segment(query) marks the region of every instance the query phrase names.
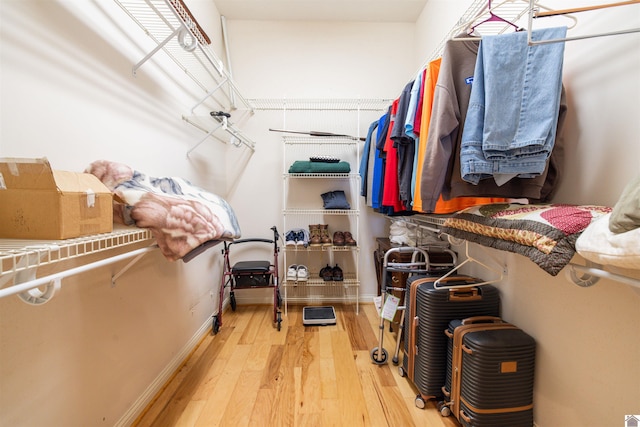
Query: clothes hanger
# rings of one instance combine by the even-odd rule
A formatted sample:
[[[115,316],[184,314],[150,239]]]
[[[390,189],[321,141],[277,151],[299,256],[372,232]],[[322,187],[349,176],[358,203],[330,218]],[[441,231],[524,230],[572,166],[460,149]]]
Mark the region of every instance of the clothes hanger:
[[[433,282],[434,289],[453,288],[460,288],[475,287],[495,283],[501,281],[504,276],[503,271],[493,267],[489,266],[474,258],[470,255],[468,250],[469,242],[465,240],[465,253],[466,259],[444,275]],[[469,284],[456,286],[457,285],[449,285],[441,284],[442,280],[450,276],[464,265],[469,263],[475,263],[499,275],[496,279],[485,281],[478,283]]]
[[[490,16],[486,19],[470,27],[467,33],[468,35],[472,35],[477,27],[488,22],[500,22],[505,23],[513,27],[515,31],[519,31],[522,29],[512,22],[497,15],[493,11],[492,4],[491,0],[488,0],[487,9]]]
[[[527,15],[531,9],[537,13],[541,13],[540,11],[551,11],[554,10],[535,1],[526,0],[505,0],[498,3],[490,1],[470,18],[459,24],[450,32],[452,40],[464,41],[465,40],[478,40],[478,36],[469,37],[474,29],[485,22],[501,22],[507,25],[499,33],[505,32],[508,28],[512,27],[519,31],[524,29],[516,24],[521,19]],[[505,19],[494,12],[504,7],[511,7],[509,13],[515,16],[510,16],[510,20]],[[572,22],[567,25],[567,29],[573,29],[577,24],[577,19],[573,16],[568,14],[562,16]],[[489,11],[490,17],[476,24],[474,22],[486,15]],[[524,3],[520,8],[516,5]],[[531,28],[531,22],[528,27]]]

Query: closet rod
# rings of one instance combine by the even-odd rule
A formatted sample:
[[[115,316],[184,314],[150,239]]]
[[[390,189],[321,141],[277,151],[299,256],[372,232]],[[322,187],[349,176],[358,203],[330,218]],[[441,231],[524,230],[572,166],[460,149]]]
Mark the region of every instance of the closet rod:
[[[603,33],[583,35],[584,36],[567,37],[563,38],[534,41],[532,39],[532,31],[530,31],[533,27],[533,19],[536,11],[535,0],[529,0],[529,9],[528,26],[529,30],[527,33],[527,41],[529,46],[577,40],[600,37],[606,36],[627,34],[640,32],[640,28],[635,28]],[[631,0],[635,3],[640,2],[637,0]]]
[[[24,282],[19,284],[0,289],[0,298],[25,292],[43,285],[49,285],[53,282],[58,281],[70,276],[78,274],[104,266],[158,249],[156,244],[151,246],[142,248],[129,252],[67,270]]]
[[[585,266],[573,263],[569,263],[567,272],[573,282],[578,285],[584,287],[588,287],[594,285],[598,280],[598,278],[604,278],[620,282],[640,289],[640,279],[636,279],[618,274],[609,272],[602,269],[588,266]],[[578,277],[574,272],[577,270],[585,274],[587,276]]]
[[[535,12],[535,17],[545,17],[561,15],[580,12],[596,10],[605,8],[622,6],[634,4],[640,4],[640,0],[630,0],[627,1],[612,3],[589,6],[582,7],[548,11],[540,12]]]

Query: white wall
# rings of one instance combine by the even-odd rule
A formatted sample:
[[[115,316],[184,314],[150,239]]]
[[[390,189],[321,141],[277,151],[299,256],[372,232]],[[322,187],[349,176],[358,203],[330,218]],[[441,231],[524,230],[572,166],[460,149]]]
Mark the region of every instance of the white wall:
[[[122,162],[153,176],[180,176],[224,197],[228,191],[226,147],[212,140],[200,146],[188,159],[185,152],[205,135],[180,119],[203,94],[186,79],[184,73],[159,52],[133,76],[131,69],[152,48],[147,37],[113,1],[86,2],[1,0],[0,5],[0,157],[47,157],[55,169],[81,171],[97,158]],[[127,261],[65,279],[60,293],[42,307],[27,306],[14,296],[0,299],[0,426],[83,426],[114,425],[170,363],[174,363],[191,340],[200,338],[199,329],[210,323],[210,315],[217,310],[217,295],[210,297],[210,291],[217,288],[220,276],[219,249],[204,253],[189,263],[166,261],[158,251],[147,255],[111,286],[111,275],[123,267]],[[216,10],[211,2],[194,1],[193,12],[212,17],[204,25],[212,35],[221,32]]]
[[[637,338],[640,332],[640,290],[620,283],[602,279],[592,288],[581,288],[566,279],[564,271],[552,278],[525,257],[471,244],[470,253],[484,262],[505,267],[508,275],[498,284],[503,299],[503,317],[521,327],[538,341],[534,404],[535,420],[537,427],[602,427],[623,425],[626,414],[640,413],[640,344]],[[640,33],[566,42],[563,79],[568,95],[569,109],[565,126],[566,156],[562,179],[554,202],[561,203],[614,205],[626,183],[636,176],[640,168],[640,127],[639,88],[637,81],[640,74]],[[637,5],[577,14],[578,25],[569,32],[570,37],[640,27],[640,9]],[[418,24],[416,46],[430,54],[441,39],[438,17],[453,14],[461,15],[466,6],[451,7],[452,2],[431,0],[427,5]],[[565,8],[603,3],[582,1],[544,2],[547,7]],[[470,273],[489,279],[497,276],[481,269],[472,269]],[[639,272],[625,272],[633,277],[640,277]],[[557,25],[567,24],[559,19]]]

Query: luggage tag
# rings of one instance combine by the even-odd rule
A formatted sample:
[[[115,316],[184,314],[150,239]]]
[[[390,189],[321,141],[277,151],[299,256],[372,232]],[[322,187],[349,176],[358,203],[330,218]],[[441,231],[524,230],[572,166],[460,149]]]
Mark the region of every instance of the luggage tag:
[[[389,295],[386,299],[383,308],[382,313],[382,317],[386,320],[393,321],[395,315],[399,304],[400,298],[393,295]]]

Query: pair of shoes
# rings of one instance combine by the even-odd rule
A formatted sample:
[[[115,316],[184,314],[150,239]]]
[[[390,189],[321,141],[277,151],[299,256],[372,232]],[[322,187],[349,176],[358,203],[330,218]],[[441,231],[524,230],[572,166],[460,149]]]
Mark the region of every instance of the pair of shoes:
[[[353,238],[352,234],[348,231],[343,232],[339,231],[336,231],[333,236],[333,241],[335,246],[356,246],[357,242]]]
[[[307,247],[309,242],[308,234],[306,230],[300,228],[296,229],[291,229],[285,234],[285,238],[286,246],[302,246]]]
[[[287,271],[287,280],[300,281],[308,281],[308,270],[306,266],[302,265],[290,265]]]
[[[336,263],[336,267],[331,267],[328,263],[327,266],[322,268],[319,273],[320,277],[325,281],[344,281],[343,275],[343,271]]]
[[[311,246],[331,246],[332,244],[331,238],[329,236],[328,228],[328,224],[319,224],[315,225],[309,225],[309,230],[310,236],[309,241]]]

